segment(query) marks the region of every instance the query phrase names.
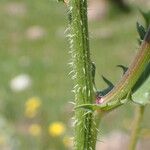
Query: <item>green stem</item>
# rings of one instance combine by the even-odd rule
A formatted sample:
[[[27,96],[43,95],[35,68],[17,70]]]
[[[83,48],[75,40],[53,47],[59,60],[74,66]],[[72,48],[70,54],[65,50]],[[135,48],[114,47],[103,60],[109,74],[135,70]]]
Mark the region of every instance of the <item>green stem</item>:
[[[137,106],[135,113],[136,113],[135,116],[134,124],[133,125],[133,129],[131,135],[131,137],[128,150],[135,150],[136,148],[137,143],[138,141],[139,135],[141,128],[141,124],[144,114],[144,112],[145,106]]]
[[[115,87],[109,92],[106,95],[102,96],[98,96],[96,100],[96,104],[88,104],[90,103],[80,105],[75,108],[85,108],[91,110],[100,110],[109,111],[114,109],[122,105],[131,99],[132,92],[135,92],[140,86],[148,76],[149,74],[147,69],[149,69],[150,57],[150,28],[149,28],[141,45],[138,52],[133,61],[130,65],[128,69],[125,73],[124,75]],[[145,79],[143,81],[143,75]]]
[[[150,28],[149,28],[147,33],[145,37],[135,58],[131,64],[123,77],[120,81],[109,93],[102,97],[102,102],[106,103],[110,101],[116,100],[120,100],[125,97],[128,93],[132,91],[132,89],[142,73],[150,60]]]
[[[74,86],[75,98],[75,107],[82,104],[90,104],[92,103],[94,99],[94,95],[92,79],[91,66],[90,54],[89,45],[88,26],[87,19],[87,1],[85,0],[70,0],[68,4],[69,8],[69,16],[70,22],[69,26],[71,35],[69,35],[70,39],[70,43],[72,58],[73,71],[71,71],[75,74],[73,75],[75,87]],[[77,150],[95,150],[96,140],[96,131],[95,118],[93,112],[90,112],[86,110],[76,109],[75,112],[75,128],[74,145],[74,149]]]

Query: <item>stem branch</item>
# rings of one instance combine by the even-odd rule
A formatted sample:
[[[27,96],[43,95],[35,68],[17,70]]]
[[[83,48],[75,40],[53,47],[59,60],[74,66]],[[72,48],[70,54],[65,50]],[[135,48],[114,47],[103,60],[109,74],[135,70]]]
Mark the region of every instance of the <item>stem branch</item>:
[[[145,68],[149,62],[150,60],[150,26],[141,45],[138,52],[133,61],[130,65],[128,70],[127,70],[125,74],[115,87],[107,94],[104,97],[103,95],[103,99],[104,103],[115,100],[119,100],[126,96],[129,92],[130,91],[132,91],[132,89],[140,77]]]

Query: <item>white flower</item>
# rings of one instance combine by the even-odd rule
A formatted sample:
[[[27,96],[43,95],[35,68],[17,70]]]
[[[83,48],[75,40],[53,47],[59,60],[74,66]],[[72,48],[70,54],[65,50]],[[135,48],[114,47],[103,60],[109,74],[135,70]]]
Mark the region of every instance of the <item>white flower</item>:
[[[10,85],[11,89],[16,92],[22,91],[26,89],[31,85],[31,81],[30,77],[26,74],[22,74],[17,76],[11,80]]]

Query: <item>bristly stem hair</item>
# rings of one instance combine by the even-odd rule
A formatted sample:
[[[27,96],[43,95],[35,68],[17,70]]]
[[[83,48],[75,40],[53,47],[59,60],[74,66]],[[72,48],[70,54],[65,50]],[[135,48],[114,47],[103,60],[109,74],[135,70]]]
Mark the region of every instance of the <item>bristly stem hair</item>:
[[[89,41],[88,29],[87,16],[87,0],[70,0],[68,4],[67,4],[69,9],[68,13],[69,19],[69,25],[70,33],[69,37],[71,50],[72,60],[73,72],[73,76],[75,87],[74,86],[75,100],[75,107],[79,105],[85,104],[89,104],[93,103],[94,97],[93,85],[92,81],[91,64],[90,56]],[[94,114],[93,112],[81,109],[76,109],[75,112],[75,126],[74,145],[74,149],[77,150],[95,150],[96,138],[96,127],[95,123]]]

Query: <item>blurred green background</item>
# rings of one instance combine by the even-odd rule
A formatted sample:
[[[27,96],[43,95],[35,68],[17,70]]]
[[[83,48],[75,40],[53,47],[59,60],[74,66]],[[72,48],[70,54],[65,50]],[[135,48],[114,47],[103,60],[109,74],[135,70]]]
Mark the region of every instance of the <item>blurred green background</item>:
[[[70,60],[68,41],[66,37],[67,21],[66,10],[63,3],[58,3],[53,0],[1,0],[0,3],[0,150],[64,150],[71,149],[73,132],[72,126],[73,122],[72,118],[73,114],[73,105],[68,102],[73,102],[73,94],[71,91],[73,86],[73,82],[70,78],[69,73],[71,69],[68,64]],[[143,21],[138,9],[148,10],[150,3],[147,1],[135,1],[127,1],[131,8],[131,13],[122,13],[113,8],[103,19],[99,20],[90,21],[89,24],[91,55],[92,60],[96,63],[97,68],[96,77],[97,86],[100,88],[105,88],[106,86],[101,78],[102,74],[112,81],[115,84],[122,75],[121,69],[116,68],[116,65],[121,64],[128,65],[136,53],[138,45],[137,41],[136,22],[137,20],[143,23]],[[109,114],[102,122],[100,133],[100,136],[103,136],[111,131],[121,129],[126,132],[130,131],[130,125],[132,120],[134,107],[129,105],[128,106],[124,106]],[[150,127],[150,122],[145,115],[143,126],[146,128]]]

